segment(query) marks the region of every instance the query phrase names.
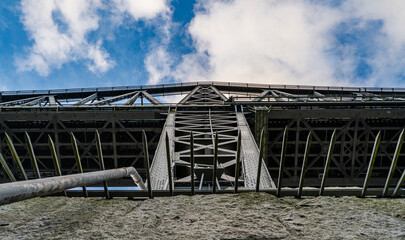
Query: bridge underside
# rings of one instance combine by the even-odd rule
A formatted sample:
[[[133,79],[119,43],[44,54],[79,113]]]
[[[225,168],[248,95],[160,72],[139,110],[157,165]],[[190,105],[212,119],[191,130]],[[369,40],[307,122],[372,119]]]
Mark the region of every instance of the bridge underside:
[[[7,145],[5,132],[11,137],[29,178],[35,178],[24,136],[25,131],[30,135],[42,176],[54,176],[55,171],[48,143],[48,134],[54,140],[63,175],[78,172],[69,134],[73,132],[77,139],[84,172],[93,171],[100,169],[97,157],[95,130],[100,132],[106,169],[133,166],[145,177],[144,158],[141,133],[144,129],[148,139],[153,189],[168,189],[165,133],[169,134],[174,185],[177,189],[190,189],[190,132],[194,134],[195,180],[196,189],[212,189],[213,148],[215,132],[219,134],[219,151],[217,179],[217,186],[222,189],[233,187],[234,181],[238,132],[242,135],[242,167],[239,184],[253,189],[256,181],[260,133],[264,127],[266,140],[264,162],[266,167],[261,174],[263,187],[274,187],[278,176],[284,128],[288,125],[288,135],[283,173],[283,186],[297,187],[301,171],[307,135],[312,131],[312,142],[309,152],[304,185],[318,187],[321,182],[332,132],[336,129],[336,139],[332,154],[328,177],[327,186],[361,186],[366,175],[376,135],[381,130],[381,140],[369,186],[383,187],[392,164],[397,143],[401,131],[405,126],[405,91],[390,89],[337,88],[307,87],[302,89],[288,86],[247,85],[229,83],[195,83],[182,86],[165,85],[141,88],[137,87],[112,89],[69,91],[3,92],[0,102],[0,150],[15,176],[21,179],[18,168]],[[393,187],[405,170],[405,153],[400,152],[398,162],[393,172]],[[164,95],[187,94],[178,104],[166,104],[159,101]],[[116,186],[134,185],[129,178],[109,183]],[[6,172],[0,168],[0,182],[9,182]]]

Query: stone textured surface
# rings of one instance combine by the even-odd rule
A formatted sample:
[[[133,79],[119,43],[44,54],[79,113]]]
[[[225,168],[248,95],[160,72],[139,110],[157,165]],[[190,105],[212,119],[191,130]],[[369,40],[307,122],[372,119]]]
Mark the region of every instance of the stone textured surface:
[[[339,198],[323,197],[302,199],[288,198],[279,198],[263,193],[243,193],[245,194],[182,196],[159,198],[143,201],[132,201],[124,199],[107,200],[94,198],[71,198],[57,197],[37,198],[0,207],[0,239],[162,239],[405,239],[405,199],[388,199],[343,197]]]

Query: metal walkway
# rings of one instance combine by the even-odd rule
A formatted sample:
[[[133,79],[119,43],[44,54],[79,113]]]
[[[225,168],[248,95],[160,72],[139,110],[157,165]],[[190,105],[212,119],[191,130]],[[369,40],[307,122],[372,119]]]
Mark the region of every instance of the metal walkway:
[[[259,150],[243,113],[232,111],[213,111],[208,106],[206,110],[184,111],[169,112],[151,167],[152,190],[169,190],[168,170],[167,165],[166,133],[169,138],[170,148],[171,169],[173,178],[174,189],[189,189],[194,183],[194,187],[200,190],[210,190],[214,183],[219,191],[235,185],[235,176],[239,174],[238,184],[247,188],[252,188],[256,186],[259,161]],[[196,86],[179,104],[207,105],[218,104],[228,99],[213,86]],[[260,177],[261,188],[275,188],[274,183],[262,158],[262,165]],[[241,135],[240,157],[241,165],[240,171],[236,173],[238,133]],[[218,142],[216,173],[214,180],[215,138],[217,134]],[[193,154],[190,149],[194,149]]]

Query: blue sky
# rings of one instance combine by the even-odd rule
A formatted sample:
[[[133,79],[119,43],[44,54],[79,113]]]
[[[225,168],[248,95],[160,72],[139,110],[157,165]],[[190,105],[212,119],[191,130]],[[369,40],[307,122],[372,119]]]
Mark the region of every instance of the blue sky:
[[[0,90],[42,89],[153,84],[204,80],[250,82],[270,84],[299,84],[312,85],[405,87],[405,19],[405,0],[352,0],[348,1],[292,0],[281,1],[277,0],[144,0],[1,0],[0,5]]]

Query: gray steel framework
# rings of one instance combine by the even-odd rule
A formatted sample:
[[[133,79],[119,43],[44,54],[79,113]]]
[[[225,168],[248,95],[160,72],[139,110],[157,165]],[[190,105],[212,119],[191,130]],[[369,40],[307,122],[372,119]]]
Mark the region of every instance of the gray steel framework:
[[[10,135],[29,178],[35,178],[35,172],[30,162],[30,154],[23,137],[26,130],[31,138],[41,176],[55,175],[46,137],[50,134],[55,143],[57,154],[60,160],[63,174],[77,172],[69,133],[73,132],[77,139],[84,171],[98,170],[95,130],[100,130],[106,168],[108,169],[126,166],[135,166],[144,176],[141,130],[145,129],[148,136],[151,160],[157,151],[163,155],[164,143],[160,148],[157,143],[166,137],[160,133],[166,133],[168,116],[174,116],[173,137],[168,130],[173,156],[173,175],[183,167],[186,173],[188,168],[175,161],[187,161],[187,153],[176,155],[180,146],[187,149],[187,134],[180,136],[181,129],[177,130],[177,123],[183,122],[185,128],[193,129],[191,122],[195,120],[200,126],[211,115],[214,125],[233,124],[240,130],[237,123],[243,116],[258,142],[260,130],[265,128],[266,148],[265,161],[271,176],[276,177],[279,169],[282,135],[284,128],[288,126],[287,152],[283,172],[283,186],[297,186],[300,174],[308,132],[312,131],[312,143],[308,155],[308,164],[305,180],[305,186],[319,186],[323,172],[331,134],[336,129],[336,141],[331,160],[327,186],[361,186],[367,171],[376,135],[381,130],[381,141],[369,183],[369,187],[383,187],[388,175],[399,135],[405,124],[405,89],[393,88],[357,88],[269,85],[217,82],[198,82],[194,83],[172,84],[150,86],[131,86],[127,87],[0,92],[0,151],[16,177],[21,178],[16,164],[6,143],[5,132]],[[404,153],[400,152],[398,162],[393,170],[393,179],[391,185],[395,185],[405,170]],[[165,104],[160,97],[178,94],[189,94],[184,100],[178,103]],[[188,186],[177,179],[179,175],[174,175],[176,187]],[[6,172],[0,168],[0,181],[7,181]],[[212,134],[203,137],[211,140],[210,146],[204,150],[212,152]],[[196,172],[197,183],[202,174]],[[196,135],[196,150],[200,143]],[[233,145],[230,151],[235,151],[236,145],[234,141]],[[167,163],[162,165],[162,169],[167,169]],[[163,179],[168,175],[157,174]],[[230,136],[237,136],[235,130]],[[208,187],[208,181],[201,188]],[[121,181],[114,184],[126,184]],[[221,184],[226,187],[226,180]]]
[[[166,131],[172,143],[170,147],[171,157],[173,161],[174,184],[175,188],[191,187],[192,178],[196,180],[199,190],[211,188],[214,181],[218,190],[233,186],[235,182],[236,148],[238,133],[242,136],[241,149],[242,172],[240,182],[244,187],[255,188],[259,155],[259,151],[248,125],[244,114],[233,111],[216,111],[209,107],[207,109],[194,111],[178,111],[169,113],[156,151],[151,170],[153,189],[160,190],[168,189],[167,161],[166,150],[164,146]],[[185,97],[179,103],[183,105],[196,105],[203,106],[215,104],[221,104],[228,99],[213,86],[197,86]],[[275,187],[266,167],[261,169],[261,188]],[[218,148],[215,181],[213,176],[214,162],[214,153],[215,137],[218,133]],[[193,162],[191,162],[191,149],[194,149]],[[190,138],[193,133],[193,142]]]

